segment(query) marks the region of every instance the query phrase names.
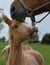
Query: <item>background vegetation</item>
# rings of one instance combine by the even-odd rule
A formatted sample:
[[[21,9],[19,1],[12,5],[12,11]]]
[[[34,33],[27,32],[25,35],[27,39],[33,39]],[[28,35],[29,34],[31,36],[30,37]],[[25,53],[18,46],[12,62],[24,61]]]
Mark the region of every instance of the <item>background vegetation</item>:
[[[50,65],[50,45],[46,45],[36,44],[28,44],[28,42],[25,44],[29,45],[34,49],[40,52],[43,56],[45,60],[45,65]],[[1,50],[9,43],[4,42],[6,43],[0,42],[0,65],[6,65],[3,59],[2,60]]]
[[[46,33],[43,37],[43,39],[41,41],[42,44],[46,44],[50,45],[50,33]]]

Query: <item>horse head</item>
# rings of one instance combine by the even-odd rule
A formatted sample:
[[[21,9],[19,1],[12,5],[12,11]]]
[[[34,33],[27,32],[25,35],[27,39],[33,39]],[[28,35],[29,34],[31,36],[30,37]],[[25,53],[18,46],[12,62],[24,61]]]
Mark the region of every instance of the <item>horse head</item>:
[[[24,21],[26,15],[25,14],[25,9],[22,5],[19,0],[14,0],[10,7],[10,11],[12,19],[15,19],[19,21],[20,22]]]

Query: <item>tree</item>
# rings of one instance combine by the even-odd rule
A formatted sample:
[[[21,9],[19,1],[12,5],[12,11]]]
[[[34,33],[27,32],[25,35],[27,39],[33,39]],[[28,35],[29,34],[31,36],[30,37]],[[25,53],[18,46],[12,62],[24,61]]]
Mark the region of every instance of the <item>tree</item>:
[[[0,32],[4,27],[2,22],[2,18],[0,16]]]
[[[0,24],[2,22],[2,18],[0,16]]]
[[[3,35],[2,40],[2,42],[5,42],[6,39]]]
[[[0,15],[0,31],[3,29],[2,18]],[[0,9],[0,13],[3,13],[3,9]]]
[[[42,44],[50,44],[50,33],[46,33],[43,37],[43,39],[41,41]]]
[[[1,37],[0,39],[0,43],[2,41]]]

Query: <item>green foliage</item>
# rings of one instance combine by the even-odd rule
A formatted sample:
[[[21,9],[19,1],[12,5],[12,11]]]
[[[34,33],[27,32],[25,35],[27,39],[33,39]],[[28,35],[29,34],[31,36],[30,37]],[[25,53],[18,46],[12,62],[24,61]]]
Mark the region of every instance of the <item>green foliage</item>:
[[[44,45],[38,44],[40,45],[36,44],[37,45],[33,44],[35,45],[31,45],[32,48],[40,52],[44,58],[45,62],[45,65],[50,65],[50,45]]]
[[[0,65],[6,65],[5,62],[2,57],[3,57],[1,53],[2,49],[8,44],[7,42],[3,43],[4,42],[0,42]]]
[[[47,32],[43,37],[42,41],[41,42],[42,44],[46,43],[44,44],[50,44],[50,33],[47,34]]]
[[[2,18],[0,16],[0,32],[4,27],[2,23]]]
[[[3,35],[2,40],[4,43],[6,39]]]
[[[0,24],[2,22],[2,18],[0,16]]]
[[[40,52],[43,56],[45,60],[45,65],[50,65],[50,45],[44,45],[38,44],[34,44],[29,46],[33,47],[32,48]],[[6,43],[0,42],[0,65],[6,65],[2,58],[1,54],[1,50],[8,44]]]
[[[7,39],[3,36],[4,37],[0,38],[0,42],[5,42],[6,40]]]

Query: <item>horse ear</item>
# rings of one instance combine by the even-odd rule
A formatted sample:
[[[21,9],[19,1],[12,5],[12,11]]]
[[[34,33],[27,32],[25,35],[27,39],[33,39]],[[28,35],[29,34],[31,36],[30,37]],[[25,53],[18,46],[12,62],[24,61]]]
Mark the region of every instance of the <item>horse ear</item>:
[[[10,26],[12,22],[6,15],[2,14],[2,16],[5,22],[6,23]]]

